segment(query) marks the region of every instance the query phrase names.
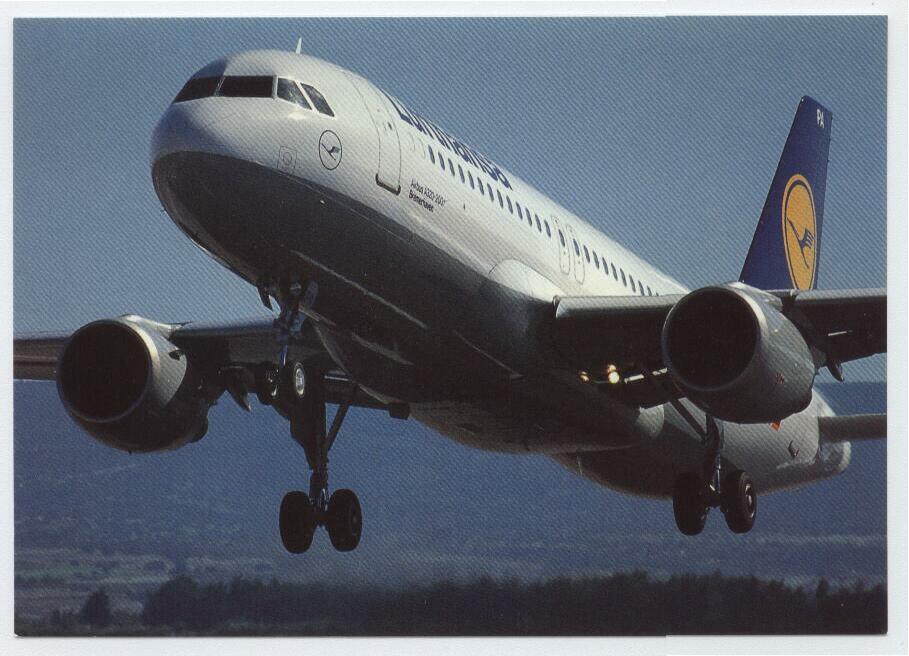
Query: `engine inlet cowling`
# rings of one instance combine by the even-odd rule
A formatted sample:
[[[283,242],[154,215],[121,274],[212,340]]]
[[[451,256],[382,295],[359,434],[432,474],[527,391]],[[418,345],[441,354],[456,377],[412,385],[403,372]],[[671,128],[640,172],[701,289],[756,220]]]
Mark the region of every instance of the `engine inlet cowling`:
[[[146,452],[173,449],[202,436],[207,424],[208,404],[201,390],[200,380],[187,356],[166,339],[167,326],[132,316],[90,323],[76,331],[64,346],[57,363],[57,383],[58,393],[68,413],[88,433],[106,445],[130,452]]]
[[[810,403],[816,368],[811,352],[800,331],[778,308],[779,302],[776,297],[746,286],[729,285],[699,289],[682,298],[667,315],[662,332],[662,352],[669,373],[688,398],[702,409],[721,419],[742,423],[756,423],[777,421],[802,410]]]

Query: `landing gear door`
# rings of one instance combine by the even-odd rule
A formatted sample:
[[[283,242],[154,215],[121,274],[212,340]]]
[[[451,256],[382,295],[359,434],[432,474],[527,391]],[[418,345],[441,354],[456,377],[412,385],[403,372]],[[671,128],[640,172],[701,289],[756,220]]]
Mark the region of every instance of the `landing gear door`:
[[[556,232],[556,240],[559,251],[560,268],[562,273],[568,275],[570,272],[570,256],[567,238],[559,221],[555,216],[551,216],[552,221]]]
[[[571,254],[574,261],[574,269],[575,277],[578,283],[583,283],[585,278],[585,266],[583,254],[580,251],[580,245],[573,229],[570,225],[566,225],[570,240]]]
[[[349,77],[364,102],[378,134],[379,142],[379,154],[375,179],[378,185],[396,194],[400,192],[400,179],[401,155],[399,138],[394,119],[387,100],[369,83],[350,74]]]

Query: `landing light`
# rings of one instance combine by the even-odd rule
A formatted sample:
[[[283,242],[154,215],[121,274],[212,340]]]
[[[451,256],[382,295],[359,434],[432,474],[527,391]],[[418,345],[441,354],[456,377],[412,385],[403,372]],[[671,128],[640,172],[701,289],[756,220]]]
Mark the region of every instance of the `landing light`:
[[[590,378],[589,374],[585,371],[579,371],[578,375],[579,375],[580,380],[585,383],[586,383],[590,382]]]
[[[613,385],[618,384],[621,380],[621,376],[618,371],[614,364],[608,364],[606,371],[606,376],[608,383]]]

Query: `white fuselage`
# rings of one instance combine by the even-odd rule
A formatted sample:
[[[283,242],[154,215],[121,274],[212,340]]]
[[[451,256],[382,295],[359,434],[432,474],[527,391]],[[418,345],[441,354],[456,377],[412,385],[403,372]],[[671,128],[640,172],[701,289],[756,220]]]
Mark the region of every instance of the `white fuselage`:
[[[394,249],[374,253],[346,224],[327,217],[318,224],[307,214],[308,238],[280,237],[263,246],[278,256],[298,258],[300,266],[339,286],[359,294],[365,315],[389,314],[407,335],[426,333],[461,344],[513,380],[529,374],[523,367],[540,367],[540,362],[521,354],[520,335],[506,334],[509,344],[501,345],[494,334],[497,308],[486,297],[487,286],[513,291],[516,296],[550,304],[554,296],[667,295],[687,292],[686,288],[490,160],[359,76],[317,59],[297,54],[265,51],[239,54],[205,68],[222,75],[268,75],[297,80],[317,87],[331,105],[334,117],[275,98],[209,97],[171,105],[158,126],[152,144],[152,166],[173,154],[204,153],[265,169],[299,184],[372,226]],[[431,400],[412,402],[414,417],[453,438],[486,449],[543,452],[603,483],[638,494],[666,495],[677,467],[697,466],[700,440],[669,405],[641,411],[614,403],[578,381],[576,373],[551,366],[543,375],[535,374],[544,396],[556,389],[586,405],[588,413],[551,440],[510,439],[511,429],[500,413],[479,402]],[[734,465],[748,469],[761,492],[801,484],[842,471],[849,461],[849,444],[822,445],[816,417],[831,411],[817,394],[811,405],[779,426],[725,424],[725,457]],[[252,224],[223,233],[217,217],[190,220],[171,215],[206,252],[255,285],[271,274],[235,240],[265,240],[266,229]],[[634,470],[664,468],[665,475],[635,482]],[[416,357],[405,348],[387,347],[402,360]],[[489,323],[472,321],[477,314],[488,314]],[[325,159],[330,149],[341,159]],[[275,206],[291,202],[275,196]],[[699,418],[704,415],[684,401]],[[285,213],[293,221],[293,207]]]

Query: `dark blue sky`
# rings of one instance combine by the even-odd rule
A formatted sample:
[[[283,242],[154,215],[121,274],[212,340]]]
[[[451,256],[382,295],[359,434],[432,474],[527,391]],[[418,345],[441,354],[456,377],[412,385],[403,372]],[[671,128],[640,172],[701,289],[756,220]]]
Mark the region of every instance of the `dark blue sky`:
[[[819,275],[821,288],[885,285],[886,20],[882,18],[678,19],[444,19],[18,20],[15,27],[14,210],[15,330],[71,328],[101,316],[135,312],[164,320],[213,319],[262,315],[256,293],[197,250],[162,213],[151,183],[147,150],[153,125],[187,77],[206,62],[228,52],[252,48],[292,49],[301,34],[305,51],[357,71],[467,141],[676,278],[692,287],[737,277],[800,95],[810,94],[832,109],[835,118]],[[848,365],[851,379],[883,380],[884,358]]]

